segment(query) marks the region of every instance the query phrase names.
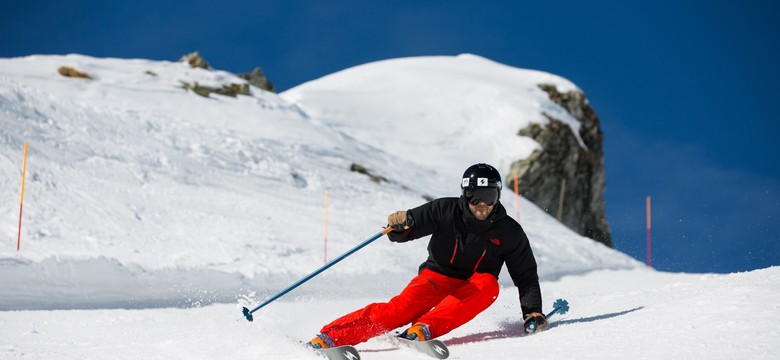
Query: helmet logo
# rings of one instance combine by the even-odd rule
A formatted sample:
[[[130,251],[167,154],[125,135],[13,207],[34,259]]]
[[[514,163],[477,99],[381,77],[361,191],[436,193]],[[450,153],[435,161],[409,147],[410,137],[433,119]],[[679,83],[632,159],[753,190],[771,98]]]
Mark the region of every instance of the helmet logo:
[[[462,183],[461,187],[468,187],[469,185],[469,178],[464,178],[462,179]]]
[[[488,178],[477,178],[477,186],[488,186]]]

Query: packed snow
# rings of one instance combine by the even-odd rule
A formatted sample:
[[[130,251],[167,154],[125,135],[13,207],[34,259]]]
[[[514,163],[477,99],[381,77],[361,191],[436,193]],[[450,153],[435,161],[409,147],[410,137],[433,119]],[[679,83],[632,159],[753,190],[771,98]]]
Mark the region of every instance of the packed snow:
[[[257,313],[253,323],[245,322],[239,308],[256,305],[324,264],[327,225],[327,258],[332,259],[380,231],[388,213],[420,205],[429,197],[458,196],[460,172],[474,162],[488,162],[507,173],[510,163],[539,147],[533,140],[515,135],[530,122],[545,123],[544,112],[565,121],[575,130],[579,124],[535,85],[552,83],[564,92],[577,86],[553,74],[510,67],[473,55],[394,59],[355,67],[305,84],[278,95],[253,88],[251,96],[200,96],[182,87],[182,81],[215,87],[246,81],[225,71],[194,69],[182,63],[69,55],[0,59],[0,230],[0,359],[215,359],[317,359],[316,355],[299,345],[335,317],[398,293],[425,258],[425,239],[398,245],[381,238]],[[623,254],[570,231],[533,204],[505,189],[501,201],[526,229],[538,262],[546,311],[557,297],[570,301],[570,313],[552,318],[550,330],[531,336],[523,335],[517,294],[506,272],[499,277],[503,291],[494,305],[471,322],[442,337],[455,359],[494,358],[774,358],[780,347],[780,267],[728,275],[663,273],[652,270]],[[409,349],[397,349],[387,335],[356,346],[364,359],[427,358]],[[20,251],[16,251],[23,143],[29,141]],[[92,80],[61,77],[56,70],[65,64],[91,74]],[[350,170],[356,164],[381,180]]]

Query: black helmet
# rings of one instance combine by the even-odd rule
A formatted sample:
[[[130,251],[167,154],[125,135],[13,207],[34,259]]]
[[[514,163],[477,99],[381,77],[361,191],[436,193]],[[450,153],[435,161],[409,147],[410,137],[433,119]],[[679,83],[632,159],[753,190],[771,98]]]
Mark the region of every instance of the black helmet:
[[[500,198],[502,186],[502,182],[500,174],[493,166],[484,163],[480,163],[471,166],[464,172],[461,185],[462,193],[466,200],[473,204],[477,204],[481,201],[489,205],[495,204]]]

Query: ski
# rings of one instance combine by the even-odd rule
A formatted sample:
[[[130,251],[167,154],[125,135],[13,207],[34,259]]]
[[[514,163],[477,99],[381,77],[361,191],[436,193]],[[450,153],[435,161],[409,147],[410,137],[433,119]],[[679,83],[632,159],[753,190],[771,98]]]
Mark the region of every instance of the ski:
[[[330,360],[360,360],[360,356],[357,350],[353,346],[345,345],[335,347],[320,349],[313,349],[314,351]]]
[[[442,341],[434,339],[426,341],[411,340],[400,337],[398,337],[399,343],[403,345],[421,352],[432,357],[439,359],[446,359],[449,355],[449,351],[446,345]]]

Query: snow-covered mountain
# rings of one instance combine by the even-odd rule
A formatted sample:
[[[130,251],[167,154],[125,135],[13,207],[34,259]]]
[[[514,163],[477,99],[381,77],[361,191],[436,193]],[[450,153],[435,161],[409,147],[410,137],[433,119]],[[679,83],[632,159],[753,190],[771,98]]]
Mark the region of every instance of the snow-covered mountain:
[[[0,251],[15,287],[4,287],[1,308],[47,308],[67,298],[63,306],[131,306],[191,298],[190,289],[213,291],[220,301],[231,300],[240,288],[268,290],[268,276],[283,277],[272,286],[308,273],[323,260],[323,226],[325,190],[329,198],[329,253],[337,255],[380,229],[387,213],[420,205],[424,196],[457,196],[460,175],[472,162],[488,162],[505,171],[510,160],[530,152],[535,142],[513,134],[523,122],[543,121],[540,110],[553,112],[556,107],[533,83],[542,81],[575,86],[551,74],[514,69],[474,56],[402,59],[339,73],[341,89],[320,89],[317,80],[279,95],[255,89],[252,96],[200,96],[181,87],[183,82],[215,87],[245,81],[229,73],[193,68],[181,63],[68,56],[39,56],[2,60],[2,183],[19,185],[22,142],[30,141],[23,227],[23,250],[17,254],[13,246],[18,217],[18,186],[6,187],[1,210],[6,247]],[[523,201],[523,222],[533,240],[545,280],[602,268],[634,268],[638,264],[621,254],[591,243],[550,221],[532,205]],[[332,270],[339,274],[412,273],[424,254],[422,246],[393,248],[391,244],[372,246],[350,263]],[[51,299],[29,298],[29,285],[43,282],[58,286],[44,291]],[[57,69],[64,65],[89,73],[92,80],[59,76]],[[375,183],[369,177],[349,170],[355,163],[388,180]],[[327,108],[330,103],[346,109],[355,104],[353,113],[330,117]],[[430,112],[422,115],[409,112],[417,101],[425,101]],[[489,110],[497,120],[491,128],[479,120]],[[508,191],[502,197],[514,215],[514,195]],[[377,87],[351,86],[366,77]],[[504,104],[517,103],[516,108],[490,106],[487,100]],[[112,274],[107,280],[90,274]],[[462,97],[464,87],[471,95]]]
[[[0,358],[270,358],[289,359],[313,356],[297,346],[297,339],[309,338],[324,322],[371,301],[381,301],[399,290],[425,258],[425,240],[400,245],[378,240],[268,308],[250,326],[237,322],[236,302],[256,304],[324,263],[324,204],[328,193],[327,254],[332,259],[380,230],[389,212],[420,205],[426,196],[457,196],[462,170],[476,162],[489,162],[505,173],[511,161],[529,154],[538,144],[516,135],[517,129],[533,122],[544,123],[543,111],[576,127],[577,123],[535,86],[541,82],[555,84],[562,91],[577,88],[567,80],[547,73],[513,68],[471,55],[398,59],[356,67],[275,95],[254,88],[251,96],[201,96],[184,88],[183,82],[215,87],[246,81],[228,72],[189,68],[188,64],[67,55],[0,59],[0,180],[4,184],[0,201],[0,310],[0,318]],[[506,273],[500,278],[504,290],[497,304],[470,324],[446,336],[455,357],[464,359],[487,353],[502,357],[518,353],[580,358],[599,355],[599,340],[617,347],[617,359],[635,354],[661,355],[645,350],[669,340],[683,351],[686,335],[711,357],[745,352],[715,328],[759,343],[753,355],[766,356],[778,347],[778,268],[726,276],[659,274],[618,252],[576,234],[533,205],[505,189],[501,199],[511,216],[519,213],[538,261],[546,303],[565,295],[573,304],[572,314],[546,334],[522,339],[518,332],[519,306]],[[23,142],[29,141],[21,250],[16,251]],[[386,359],[417,355],[391,350],[381,339],[361,345],[367,359]],[[66,78],[56,72],[63,65],[87,72],[93,79]],[[629,332],[652,335],[668,331],[657,340],[641,343],[645,337],[624,337]],[[754,305],[740,296],[770,298]],[[366,169],[375,179],[350,169],[357,166]],[[73,310],[124,307],[137,310]],[[479,120],[487,115],[496,120],[489,125]],[[701,308],[686,318],[687,306]],[[575,345],[569,350],[555,334]],[[699,357],[697,352],[682,352],[683,357]],[[475,344],[486,336],[500,339]],[[34,309],[64,309],[53,313]],[[773,313],[759,317],[760,309]],[[149,309],[171,306],[181,309]]]

